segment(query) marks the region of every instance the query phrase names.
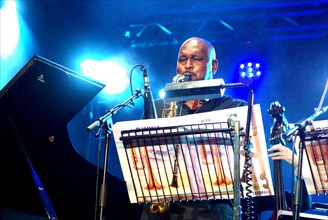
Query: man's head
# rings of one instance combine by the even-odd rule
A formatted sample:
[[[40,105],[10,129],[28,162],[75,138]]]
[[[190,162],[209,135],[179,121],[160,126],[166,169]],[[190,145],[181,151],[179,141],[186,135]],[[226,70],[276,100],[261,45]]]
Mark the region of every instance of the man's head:
[[[216,59],[216,55],[215,50],[211,43],[201,38],[194,37],[188,39],[184,42],[180,48],[178,57],[177,62],[177,74],[182,74],[191,73],[191,81],[206,79],[204,80],[212,79],[214,74],[215,74],[218,67],[218,62]]]

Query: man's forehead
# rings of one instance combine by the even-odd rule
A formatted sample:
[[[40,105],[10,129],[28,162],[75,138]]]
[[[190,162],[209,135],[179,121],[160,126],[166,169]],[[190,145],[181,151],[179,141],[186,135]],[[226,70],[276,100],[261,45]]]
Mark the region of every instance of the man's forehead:
[[[208,53],[208,47],[206,45],[202,44],[197,44],[190,42],[189,44],[187,43],[182,46],[179,51],[180,55],[191,54],[200,55],[198,54],[207,55]]]

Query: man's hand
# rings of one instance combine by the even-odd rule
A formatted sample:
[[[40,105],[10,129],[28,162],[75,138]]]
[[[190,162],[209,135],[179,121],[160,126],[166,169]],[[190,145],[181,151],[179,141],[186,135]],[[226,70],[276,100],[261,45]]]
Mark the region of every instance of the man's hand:
[[[275,144],[277,145],[274,145],[267,151],[272,153],[268,155],[272,160],[284,160],[290,164],[292,164],[293,154],[291,150],[287,147],[280,144]],[[296,155],[294,155],[294,167],[297,167],[298,165],[298,159]]]

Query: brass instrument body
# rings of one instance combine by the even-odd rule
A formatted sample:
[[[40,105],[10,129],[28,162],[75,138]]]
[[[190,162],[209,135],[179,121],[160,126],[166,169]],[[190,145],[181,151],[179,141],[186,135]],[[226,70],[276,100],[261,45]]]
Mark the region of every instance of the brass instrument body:
[[[165,103],[165,100],[164,103],[164,108],[162,114],[162,118],[167,118],[176,117],[177,115],[177,102],[173,102]],[[169,208],[169,202],[162,202],[158,203],[152,203],[150,206],[150,213],[164,214],[168,212]],[[175,151],[175,159],[174,163],[173,176],[171,184],[172,187],[178,187],[177,177],[178,173],[178,163],[179,145],[174,145]],[[180,73],[180,75],[176,75],[173,79],[172,83],[177,83],[190,80],[191,76],[190,74],[181,75]],[[168,106],[168,108],[165,107]]]
[[[174,147],[175,154],[174,163],[173,176],[171,184],[171,187],[175,187],[176,189],[178,187],[178,183],[177,178],[178,174],[179,162],[178,164],[179,157],[178,159],[179,149],[180,148],[179,144],[175,144]]]
[[[170,203],[168,202],[163,202],[161,203],[152,203],[150,206],[150,213],[155,214],[164,214],[168,212]]]

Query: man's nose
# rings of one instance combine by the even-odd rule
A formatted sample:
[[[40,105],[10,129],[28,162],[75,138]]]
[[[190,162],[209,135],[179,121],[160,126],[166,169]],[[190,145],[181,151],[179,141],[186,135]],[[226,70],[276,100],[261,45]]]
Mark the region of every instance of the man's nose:
[[[185,67],[186,70],[190,70],[193,69],[193,64],[191,60],[192,59],[187,59],[187,61]]]

